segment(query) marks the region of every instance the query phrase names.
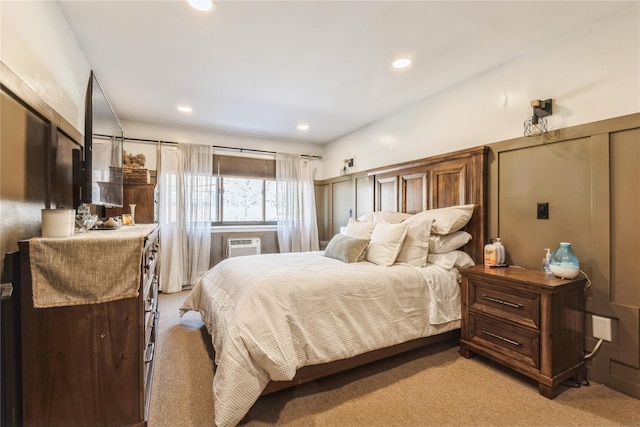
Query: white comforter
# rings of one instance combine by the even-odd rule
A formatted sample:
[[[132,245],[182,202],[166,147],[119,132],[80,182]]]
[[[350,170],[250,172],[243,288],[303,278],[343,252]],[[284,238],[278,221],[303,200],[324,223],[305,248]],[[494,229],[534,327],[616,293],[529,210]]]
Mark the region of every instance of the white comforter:
[[[213,341],[216,367],[213,386],[216,426],[230,426],[239,423],[257,399],[270,380],[281,381],[292,380],[298,368],[346,358],[369,351],[459,328],[460,303],[456,269],[449,271],[434,265],[419,269],[408,265],[380,266],[367,262],[348,264],[324,256],[322,252],[307,253],[269,254],[231,258],[220,263],[203,276],[181,307],[182,312],[193,310],[199,311]]]

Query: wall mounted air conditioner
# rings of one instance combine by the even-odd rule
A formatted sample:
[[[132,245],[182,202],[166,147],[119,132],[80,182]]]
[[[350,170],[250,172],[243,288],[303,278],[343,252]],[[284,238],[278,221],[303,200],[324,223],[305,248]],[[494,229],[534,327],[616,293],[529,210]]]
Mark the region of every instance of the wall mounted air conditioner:
[[[261,254],[261,239],[257,237],[253,237],[251,238],[229,238],[227,241],[227,257],[229,258],[239,256]]]

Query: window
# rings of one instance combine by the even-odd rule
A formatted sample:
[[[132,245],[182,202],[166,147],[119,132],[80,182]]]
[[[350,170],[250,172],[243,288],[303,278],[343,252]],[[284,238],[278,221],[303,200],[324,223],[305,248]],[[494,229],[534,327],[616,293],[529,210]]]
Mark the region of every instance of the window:
[[[186,190],[187,194],[191,196],[192,206],[197,210],[198,218],[211,221],[212,225],[275,225],[277,221],[276,200],[275,159],[265,159],[214,155],[214,162],[215,171],[213,177],[200,177],[193,183],[194,187]],[[177,176],[173,174],[165,174],[160,187],[165,189],[163,195],[171,201],[166,206],[167,212],[162,213],[169,223],[177,222]],[[202,200],[196,187],[208,187],[213,185],[213,200]]]
[[[216,155],[214,161],[217,176],[216,180],[218,188],[217,197],[213,204],[214,208],[212,221],[213,225],[267,225],[276,224],[277,219],[276,202],[275,160],[271,159],[227,156]]]
[[[218,204],[221,208],[220,216],[223,223],[270,223],[276,221],[276,189],[275,180],[269,180],[249,178],[220,177],[222,191],[219,191]]]

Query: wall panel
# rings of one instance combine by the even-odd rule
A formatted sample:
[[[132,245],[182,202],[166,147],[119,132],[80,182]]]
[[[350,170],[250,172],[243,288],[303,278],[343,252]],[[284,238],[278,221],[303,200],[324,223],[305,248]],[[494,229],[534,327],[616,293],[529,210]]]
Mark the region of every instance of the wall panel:
[[[539,145],[499,152],[499,173],[500,184],[498,217],[500,226],[499,234],[491,237],[500,237],[507,250],[509,262],[530,269],[541,269],[541,262],[544,256],[544,248],[556,249],[560,242],[570,242],[581,263],[581,268],[587,268],[591,259],[591,199],[590,195],[591,183],[591,149],[589,137],[561,143]],[[549,203],[549,219],[537,219],[537,202]]]
[[[329,212],[331,212],[331,204],[330,199],[331,195],[330,190],[330,184],[322,184],[316,183],[314,187],[315,193],[316,206],[318,230],[319,241],[324,242],[328,242],[331,237],[331,224],[332,218]]]
[[[331,236],[340,233],[340,226],[346,226],[350,216],[354,215],[353,206],[353,189],[352,180],[345,180],[332,183],[332,223]]]
[[[3,91],[0,95],[0,131],[0,208],[2,213],[0,217],[0,228],[1,232],[0,249],[3,258],[8,252],[18,251],[17,241],[40,235],[41,209],[46,208],[48,198],[46,172],[47,157],[50,127],[48,122],[25,107]]]
[[[18,251],[17,241],[41,235],[41,209],[58,207],[62,204],[73,208],[73,194],[70,155],[72,149],[80,147],[81,135],[54,111],[33,93],[34,92],[0,61],[0,210],[0,249],[3,259],[7,253]],[[0,271],[4,282],[11,281],[4,270],[4,264],[0,264]]]
[[[41,235],[41,209],[58,207],[63,204],[73,208],[73,175],[71,169],[71,150],[80,147],[80,134],[38,97],[34,94],[32,89],[23,82],[0,61],[0,248],[2,259],[0,274],[3,283],[20,283],[19,270],[12,261],[17,259],[18,242]],[[22,425],[21,385],[16,373],[21,371],[21,361],[20,324],[18,307],[19,299],[14,291],[12,299],[3,301],[3,313],[1,354],[2,362],[2,378],[0,406],[0,425]]]
[[[586,291],[585,355],[594,349],[598,341],[593,336],[592,319],[594,315],[611,319],[612,342],[604,341],[597,352],[587,362],[589,379],[640,399],[640,265],[637,261],[640,248],[640,232],[637,209],[640,204],[640,171],[638,167],[640,156],[640,113],[550,132],[538,137],[515,139],[492,144],[493,160],[491,167],[491,237],[500,236],[506,246],[508,263],[535,269],[540,269],[544,246],[554,249],[559,241],[570,241],[579,259],[581,269],[590,277],[591,285]],[[535,215],[537,202],[549,202],[549,220],[538,220]]]
[[[355,217],[357,218],[365,214],[373,211],[373,199],[371,193],[371,187],[368,175],[361,177],[355,177],[355,188],[356,196],[355,204],[356,208],[355,213]]]
[[[611,226],[612,238],[612,272],[611,301],[636,307],[640,307],[640,263],[638,259],[640,252],[640,234],[638,230],[640,216],[638,212],[640,205],[640,144],[640,128],[627,131],[612,133],[611,138],[611,208],[613,215]]]

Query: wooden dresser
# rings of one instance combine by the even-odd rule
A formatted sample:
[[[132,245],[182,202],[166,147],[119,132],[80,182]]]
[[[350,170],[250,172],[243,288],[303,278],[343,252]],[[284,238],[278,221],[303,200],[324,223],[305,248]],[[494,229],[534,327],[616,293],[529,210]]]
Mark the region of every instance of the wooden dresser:
[[[155,210],[157,201],[155,195],[155,184],[135,184],[123,183],[123,206],[114,208],[106,208],[106,216],[120,216],[124,213],[131,213],[129,205],[134,204],[136,205],[134,217],[135,223],[140,224],[147,224],[154,223],[156,219],[156,214]]]
[[[469,358],[475,353],[484,356],[538,381],[540,394],[548,398],[555,398],[561,383],[572,377],[582,378],[585,372],[584,349],[584,293],[585,279],[564,280],[536,271],[514,268],[491,268],[480,265],[460,270],[463,277],[462,286],[462,324],[460,350],[462,356]]]
[[[30,254],[30,241],[20,242],[21,275],[20,292],[21,320],[21,345],[22,425],[31,426],[73,425],[78,426],[108,426],[145,425],[148,415],[154,360],[158,312],[158,279],[156,271],[159,243],[157,226],[143,226],[143,236],[138,296],[97,303],[43,308],[34,308]],[[92,233],[116,233],[120,231],[98,231]],[[101,254],[96,254],[97,261]]]

